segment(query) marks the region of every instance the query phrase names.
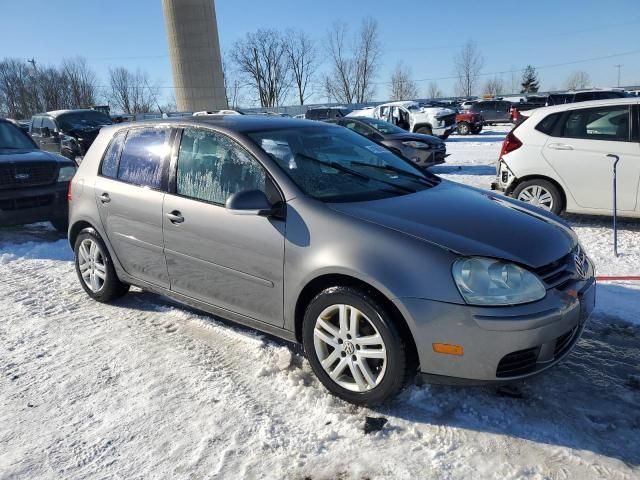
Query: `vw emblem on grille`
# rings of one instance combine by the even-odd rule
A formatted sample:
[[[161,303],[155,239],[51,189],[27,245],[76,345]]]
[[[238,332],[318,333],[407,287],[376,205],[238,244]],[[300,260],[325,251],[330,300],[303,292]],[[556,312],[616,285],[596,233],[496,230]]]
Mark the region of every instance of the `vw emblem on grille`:
[[[17,180],[25,180],[29,178],[31,176],[27,173],[17,173],[19,174],[15,174],[14,177]]]
[[[579,247],[574,254],[574,260],[575,264],[576,272],[582,279],[586,278],[587,274],[588,267],[586,264],[586,256]]]

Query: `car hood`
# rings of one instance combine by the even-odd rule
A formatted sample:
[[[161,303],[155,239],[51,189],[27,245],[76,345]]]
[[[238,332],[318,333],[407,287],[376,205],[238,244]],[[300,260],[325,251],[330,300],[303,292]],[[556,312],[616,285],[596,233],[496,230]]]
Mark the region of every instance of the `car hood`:
[[[68,163],[72,164],[74,163],[62,156],[38,149],[4,149],[0,148],[0,164],[5,163],[34,162],[45,162],[50,161],[60,163]]]
[[[424,134],[402,133],[393,134],[385,135],[385,140],[410,141],[419,141],[430,145],[441,146],[445,144],[444,141],[434,136]]]
[[[484,256],[512,261],[535,269],[557,260],[572,250],[578,241],[572,230],[557,217],[516,201],[484,191],[443,180],[437,186],[413,194],[368,202],[338,203],[330,204],[330,208],[345,214],[406,234],[465,256]]]

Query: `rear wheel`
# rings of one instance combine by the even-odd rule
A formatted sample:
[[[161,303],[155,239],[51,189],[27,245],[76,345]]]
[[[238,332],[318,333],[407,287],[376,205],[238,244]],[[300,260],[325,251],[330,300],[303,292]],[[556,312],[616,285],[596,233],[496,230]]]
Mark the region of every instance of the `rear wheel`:
[[[85,229],[77,237],[74,248],[76,273],[85,292],[94,299],[101,302],[108,302],[124,295],[129,289],[129,285],[122,283],[117,276],[109,253],[104,243],[96,231],[92,229]]]
[[[416,133],[424,134],[428,135],[432,135],[432,128],[429,126],[421,126],[423,127],[419,127],[416,131]]]
[[[457,130],[460,135],[467,135],[471,132],[470,126],[468,122],[459,122],[457,126]]]
[[[404,342],[390,315],[376,299],[364,290],[351,287],[331,287],[318,294],[309,304],[306,310],[303,325],[303,343],[306,355],[315,374],[327,389],[335,395],[349,402],[361,405],[374,405],[394,397],[403,386],[407,375],[407,356]]]
[[[513,197],[524,202],[552,212],[556,214],[560,214],[564,207],[562,197],[557,187],[552,183],[546,180],[538,179],[534,179],[520,183],[515,189],[513,193]]]

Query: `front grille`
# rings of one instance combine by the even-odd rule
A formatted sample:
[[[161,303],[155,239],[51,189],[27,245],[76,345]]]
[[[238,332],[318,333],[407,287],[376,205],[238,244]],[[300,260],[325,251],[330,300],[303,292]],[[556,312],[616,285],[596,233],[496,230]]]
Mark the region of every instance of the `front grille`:
[[[534,347],[527,349],[513,352],[503,357],[497,366],[496,377],[508,377],[521,375],[532,372],[536,366],[536,361],[541,347]]]
[[[55,176],[58,167],[53,163],[31,163],[25,164],[0,165],[0,188],[11,188],[19,186],[31,186],[44,185],[52,183],[56,180]]]
[[[575,327],[563,335],[557,337],[554,350],[554,358],[556,358],[563,355],[570,346],[576,332],[577,327]]]
[[[441,121],[443,121],[445,126],[449,126],[454,124],[455,122],[455,114],[448,114],[450,115],[445,115],[441,117],[437,118]]]
[[[53,195],[49,194],[47,195],[43,195],[30,197],[0,200],[0,210],[9,211],[33,208],[50,205],[53,201]]]

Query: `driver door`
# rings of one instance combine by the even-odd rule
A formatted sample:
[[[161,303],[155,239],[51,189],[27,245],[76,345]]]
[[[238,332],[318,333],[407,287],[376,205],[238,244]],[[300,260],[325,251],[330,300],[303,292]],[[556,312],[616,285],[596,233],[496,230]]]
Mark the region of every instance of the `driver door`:
[[[226,199],[236,192],[255,189],[263,190],[273,204],[281,200],[280,194],[261,164],[235,141],[218,132],[199,128],[184,128],[179,148],[172,164],[173,179],[163,205],[163,225],[165,253],[170,280],[171,290],[236,313],[280,327],[283,325],[283,285],[285,222],[280,219],[254,215],[235,215],[225,208]]]

